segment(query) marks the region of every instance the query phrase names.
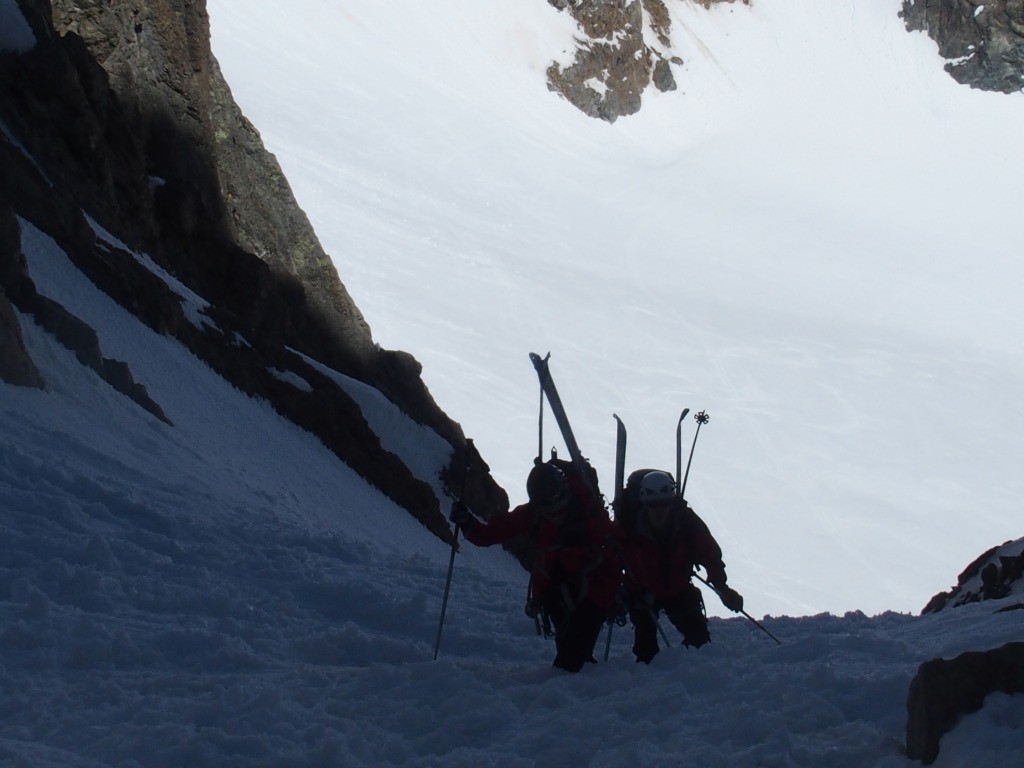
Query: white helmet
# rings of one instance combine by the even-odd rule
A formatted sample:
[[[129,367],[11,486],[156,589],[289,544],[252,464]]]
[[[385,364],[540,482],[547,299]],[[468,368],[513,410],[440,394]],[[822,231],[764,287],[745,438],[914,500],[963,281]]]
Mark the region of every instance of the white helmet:
[[[671,475],[662,471],[651,471],[642,478],[639,490],[639,499],[642,504],[662,504],[674,500],[676,496],[676,488],[675,483]]]

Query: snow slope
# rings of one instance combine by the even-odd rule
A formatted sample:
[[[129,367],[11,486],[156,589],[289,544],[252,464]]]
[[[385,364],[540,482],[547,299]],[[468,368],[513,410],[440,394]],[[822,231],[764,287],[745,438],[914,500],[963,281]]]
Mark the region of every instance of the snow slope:
[[[424,365],[424,378],[440,404],[472,437],[515,502],[537,447],[537,386],[527,352],[552,353],[552,370],[582,447],[611,495],[615,412],[630,427],[629,467],[674,467],[674,428],[683,406],[712,415],[697,448],[686,494],[723,543],[731,578],[757,612],[780,613],[915,611],[949,583],[951,572],[990,546],[1019,537],[1023,417],[1016,401],[1024,379],[1018,222],[1024,99],[960,87],[944,73],[933,42],[902,27],[897,0],[764,0],[705,9],[692,2],[670,1],[679,91],[646,94],[641,112],[610,125],[586,118],[543,86],[546,65],[569,57],[574,23],[545,2],[310,0],[256,6],[210,1],[214,49],[237,99],[282,163],[300,201],[381,345],[411,351]],[[561,446],[549,418],[543,444]]]
[[[994,612],[1002,603],[975,604],[921,618],[892,612],[762,619],[783,644],[777,645],[745,619],[711,619],[712,643],[699,651],[683,650],[675,637],[650,666],[634,664],[629,629],[616,627],[597,649],[599,663],[574,676],[552,669],[553,643],[537,637],[521,610],[527,577],[509,556],[464,545],[458,554],[438,661],[432,659],[449,550],[333,458],[320,443],[225,383],[177,343],[152,333],[93,287],[49,238],[22,221],[22,243],[33,280],[43,294],[60,301],[96,328],[105,353],[125,360],[175,424],[169,427],[115,392],[26,317],[20,317],[28,348],[49,385],[45,392],[0,384],[0,762],[17,768],[354,766],[672,766],[908,766],[902,751],[907,686],[920,662],[1020,638],[1020,611]],[[1020,762],[1024,715],[1022,697],[995,695],[943,739],[938,767]],[[440,466],[444,459],[378,400],[368,413],[393,445],[420,452],[419,467]]]
[[[294,2],[280,19],[275,4],[210,4],[223,62],[233,43],[240,72],[264,76],[250,43],[280,66],[310,64],[310,79],[277,80],[247,81],[271,116],[243,101],[285,164],[384,343],[413,349],[426,362],[429,384],[513,485],[535,448],[533,376],[525,352],[552,348],[554,370],[583,443],[608,478],[612,409],[631,425],[632,463],[670,463],[672,429],[681,404],[710,409],[691,479],[692,497],[727,546],[732,579],[779,646],[744,618],[711,618],[712,644],[696,652],[671,644],[648,666],[633,663],[628,629],[613,630],[606,659],[574,676],[552,670],[553,647],[521,612],[527,577],[506,554],[464,545],[457,557],[438,661],[432,660],[449,550],[331,456],[320,443],[225,383],[174,341],[155,335],[94,288],[46,235],[23,223],[22,244],[34,283],[96,328],[105,355],[123,359],[175,424],[167,426],[112,390],[26,317],[18,317],[47,391],[0,385],[0,762],[17,768],[345,766],[811,766],[901,767],[907,685],[921,661],[1020,640],[1020,611],[994,612],[1022,596],[916,617],[908,614],[999,538],[1013,538],[1017,414],[1011,407],[1020,358],[991,321],[1003,310],[1007,336],[1018,321],[1004,302],[1013,285],[1012,233],[997,226],[953,227],[963,180],[944,172],[996,154],[1019,123],[1019,102],[951,91],[925,64],[930,50],[919,37],[907,53],[894,26],[870,35],[884,4],[769,2],[705,14],[687,3],[672,5],[701,84],[654,100],[640,117],[609,126],[588,122],[535,86],[549,50],[567,28],[543,3],[513,16],[505,4],[436,2],[431,12],[395,3],[386,19],[373,3]],[[930,177],[942,238],[908,226],[869,195],[841,204],[790,177],[783,157],[757,155],[739,138],[784,142],[787,124],[766,89],[770,73],[820,43],[799,37],[790,5],[831,24],[834,46],[818,49],[815,70],[836,73],[851,31],[863,32],[864,67],[907,74],[878,87],[892,106],[919,99],[908,132],[933,119],[932,138],[902,149],[890,117],[879,124],[893,154],[943,160]],[[1021,763],[1024,701],[996,694],[942,739],[938,768]],[[372,392],[357,390],[369,420],[425,479],[446,459],[436,438],[417,429]],[[885,263],[877,314],[858,315],[873,260]],[[947,144],[946,123],[967,130],[966,103],[987,139]],[[972,168],[992,186],[1014,171],[1013,154]],[[953,292],[955,269],[970,259],[985,290]],[[851,158],[820,156],[870,177],[863,147],[851,141]],[[884,179],[913,193],[920,183],[903,165]],[[426,46],[438,24],[456,36],[442,51]],[[927,211],[910,193],[900,201],[911,223]],[[494,77],[506,101],[479,101]],[[316,69],[352,56],[347,74]],[[555,295],[576,300],[574,311],[551,306]],[[780,168],[777,185],[751,169]],[[831,261],[803,248],[818,239]],[[330,80],[345,99],[316,90]],[[807,158],[805,172],[831,177]]]

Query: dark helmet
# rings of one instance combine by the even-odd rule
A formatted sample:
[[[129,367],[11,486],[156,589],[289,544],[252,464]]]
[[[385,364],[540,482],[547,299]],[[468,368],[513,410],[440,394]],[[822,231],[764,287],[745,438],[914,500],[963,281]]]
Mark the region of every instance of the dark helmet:
[[[534,466],[527,477],[527,492],[530,502],[545,506],[553,506],[560,503],[564,504],[569,499],[569,486],[568,479],[565,474],[558,466],[548,463],[542,463]]]
[[[672,501],[676,495],[676,488],[675,483],[671,475],[662,471],[651,471],[642,478],[639,490],[639,499],[642,504],[662,504]]]

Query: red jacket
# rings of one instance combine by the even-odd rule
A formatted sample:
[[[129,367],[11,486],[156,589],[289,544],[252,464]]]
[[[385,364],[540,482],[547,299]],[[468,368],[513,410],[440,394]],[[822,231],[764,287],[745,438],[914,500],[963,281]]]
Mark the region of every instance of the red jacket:
[[[695,565],[701,565],[707,570],[709,582],[716,586],[725,586],[726,577],[721,548],[704,522],[684,501],[677,509],[669,531],[657,534],[647,526],[646,521],[640,522],[633,536],[628,538],[622,528],[617,526],[617,534],[620,538],[626,573],[626,586],[631,595],[638,596],[646,592],[652,593],[657,601],[662,602],[678,595],[688,587]]]
[[[605,509],[598,504],[583,504],[570,502],[571,508],[564,522],[558,525],[539,515],[530,503],[523,504],[505,514],[494,516],[484,523],[465,531],[466,538],[475,545],[486,546],[505,542],[519,535],[526,535],[536,544],[537,550],[532,572],[532,598],[539,603],[548,588],[566,586],[574,603],[588,600],[601,610],[609,610],[616,600],[622,567],[616,556],[617,548],[613,544],[614,528]]]

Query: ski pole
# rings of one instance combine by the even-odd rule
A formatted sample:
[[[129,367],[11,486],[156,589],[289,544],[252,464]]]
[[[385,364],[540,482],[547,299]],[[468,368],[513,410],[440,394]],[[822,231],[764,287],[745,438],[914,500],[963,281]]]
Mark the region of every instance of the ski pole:
[[[608,627],[605,648],[604,657],[604,661],[608,661],[609,658],[611,641],[614,622],[611,618],[607,621]]]
[[[433,659],[436,660],[438,656],[443,626],[452,578],[456,553],[458,548],[459,526],[456,522],[453,533],[452,544],[448,569],[434,651]],[[470,439],[466,440],[466,453],[463,479],[458,501],[461,502],[465,494],[470,462],[471,450],[474,442]]]
[[[693,456],[695,446],[701,425],[708,423],[710,416],[704,411],[699,411],[694,417],[697,422],[697,427],[691,448],[684,477],[680,487],[679,496],[683,498]]]
[[[740,608],[740,612],[749,620],[778,644],[781,645],[782,643],[779,639],[748,613],[744,610]],[[706,585],[720,597],[719,590],[709,582],[696,573],[692,574],[700,581]]]
[[[653,608],[648,608],[649,612],[666,647],[670,647],[670,643],[666,634],[659,620],[658,613],[653,610]]]
[[[526,593],[526,604],[525,611],[528,616],[533,619],[537,636],[542,636],[542,628],[540,610],[535,604],[532,598],[532,588],[534,580],[534,575],[531,571],[530,577],[528,581]]]

